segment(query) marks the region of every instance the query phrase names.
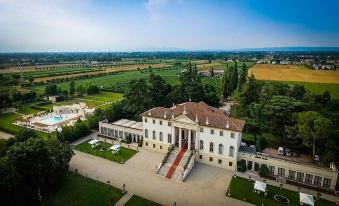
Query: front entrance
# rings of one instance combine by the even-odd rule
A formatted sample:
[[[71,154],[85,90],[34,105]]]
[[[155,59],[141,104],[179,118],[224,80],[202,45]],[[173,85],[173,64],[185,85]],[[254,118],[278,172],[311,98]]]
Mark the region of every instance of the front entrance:
[[[177,126],[174,130],[175,133],[174,138],[174,144],[176,147],[188,149],[195,149],[197,145],[196,144],[196,131],[188,129],[182,128],[177,128]]]

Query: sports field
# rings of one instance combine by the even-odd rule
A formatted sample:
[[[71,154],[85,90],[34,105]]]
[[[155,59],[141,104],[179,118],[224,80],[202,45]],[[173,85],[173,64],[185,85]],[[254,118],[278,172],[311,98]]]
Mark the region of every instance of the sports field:
[[[260,64],[256,64],[250,69],[248,73],[249,75],[253,74],[257,80],[263,80],[286,81],[301,82],[324,83],[332,83],[339,84],[339,71],[312,70],[305,67],[301,67],[292,65],[282,65]]]

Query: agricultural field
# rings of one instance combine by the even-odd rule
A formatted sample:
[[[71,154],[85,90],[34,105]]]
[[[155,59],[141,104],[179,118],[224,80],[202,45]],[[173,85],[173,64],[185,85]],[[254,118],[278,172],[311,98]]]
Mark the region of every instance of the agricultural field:
[[[336,99],[339,99],[339,71],[334,71],[312,70],[305,67],[301,67],[290,65],[276,65],[258,64],[249,69],[248,75],[254,74],[255,78],[259,80],[276,81],[282,81],[289,84],[299,84],[304,85],[305,88],[312,93],[318,94],[322,94],[326,90],[330,92],[331,96]]]
[[[294,82],[302,82],[323,83],[330,83],[339,84],[339,71],[312,70],[305,67],[302,67],[290,65],[281,65],[261,64],[257,64],[251,68],[248,73],[250,75],[254,75],[256,79],[261,80],[287,81]]]

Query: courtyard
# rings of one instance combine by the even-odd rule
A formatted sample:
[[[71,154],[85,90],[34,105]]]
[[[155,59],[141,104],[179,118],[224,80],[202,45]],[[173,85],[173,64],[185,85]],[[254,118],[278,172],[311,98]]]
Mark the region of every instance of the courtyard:
[[[138,152],[124,164],[113,164],[108,160],[82,152],[75,150],[76,155],[72,159],[70,163],[70,170],[77,170],[82,174],[91,178],[104,182],[110,181],[113,186],[121,188],[124,183],[128,192],[148,199],[163,205],[173,205],[174,201],[178,205],[228,205],[239,206],[252,204],[224,196],[228,187],[233,173],[226,170],[202,164],[197,163],[184,183],[170,180],[155,174],[156,166],[162,161],[164,154],[151,151],[140,148]]]

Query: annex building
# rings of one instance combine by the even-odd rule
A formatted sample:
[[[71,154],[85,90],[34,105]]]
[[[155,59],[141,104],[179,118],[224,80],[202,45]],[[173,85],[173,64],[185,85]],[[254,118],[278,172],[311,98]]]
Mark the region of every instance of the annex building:
[[[147,149],[167,154],[157,168],[157,174],[161,175],[173,180],[183,181],[194,166],[195,161],[233,171],[237,171],[237,163],[240,159],[246,161],[248,171],[256,173],[261,164],[266,164],[270,171],[270,175],[278,180],[284,179],[285,181],[298,183],[330,190],[334,189],[337,182],[338,170],[332,165],[330,169],[317,165],[306,164],[288,159],[270,156],[271,155],[256,152],[254,148],[242,145],[242,133],[245,125],[245,121],[230,117],[226,114],[224,110],[212,107],[203,102],[188,102],[180,104],[174,105],[170,108],[158,107],[146,111],[141,114],[142,122],[132,122],[129,120],[120,120],[113,123],[99,122],[99,134],[109,137],[123,139],[128,135],[132,135],[134,142],[143,139],[143,147]]]

